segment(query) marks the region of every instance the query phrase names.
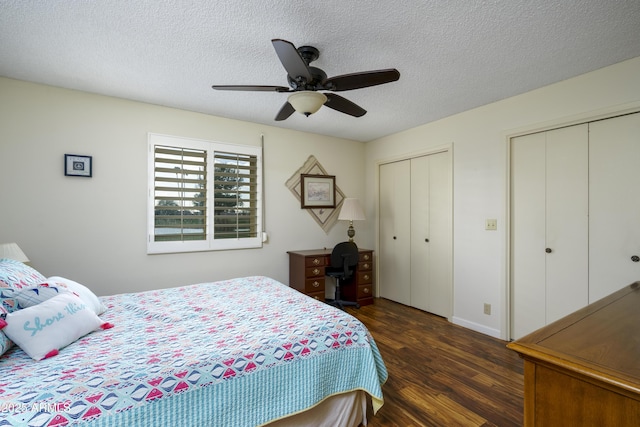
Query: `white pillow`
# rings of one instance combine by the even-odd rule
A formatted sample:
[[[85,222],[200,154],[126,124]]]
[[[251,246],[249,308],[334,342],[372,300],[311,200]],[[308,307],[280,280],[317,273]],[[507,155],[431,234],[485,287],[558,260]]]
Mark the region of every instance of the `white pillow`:
[[[106,307],[90,289],[83,285],[72,280],[57,276],[52,276],[47,279],[47,283],[53,286],[57,284],[61,285],[66,288],[75,293],[98,315],[99,315],[106,311]]]
[[[72,343],[81,337],[100,328],[107,329],[113,325],[104,322],[76,295],[69,293],[56,296],[34,306],[26,308],[7,314],[4,321],[0,320],[0,328],[6,335],[10,339],[27,353],[33,360],[40,360],[57,355],[58,350]]]

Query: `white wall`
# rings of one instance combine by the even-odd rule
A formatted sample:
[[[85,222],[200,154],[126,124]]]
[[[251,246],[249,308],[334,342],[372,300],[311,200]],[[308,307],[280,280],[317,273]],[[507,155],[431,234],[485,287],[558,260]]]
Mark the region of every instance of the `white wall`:
[[[123,100],[0,78],[0,242],[17,242],[32,260],[32,265],[47,275],[60,275],[85,283],[102,295],[222,279],[241,275],[266,274],[286,283],[288,279],[287,250],[330,246],[344,239],[346,224],[338,223],[327,236],[300,206],[284,184],[311,154],[316,156],[347,196],[363,199],[368,220],[356,224],[359,245],[377,249],[376,211],[377,165],[381,161],[449,144],[453,145],[454,191],[454,322],[494,336],[507,338],[507,135],[521,131],[586,118],[640,104],[640,57],[626,62],[365,144]],[[271,237],[263,249],[146,256],[146,161],[147,131],[235,143],[259,143],[261,133],[265,136],[266,229]],[[93,179],[64,177],[62,165],[64,153],[94,155],[95,166]],[[498,231],[484,231],[484,220],[498,218]],[[492,304],[492,316],[483,315],[483,302]]]
[[[593,117],[630,108],[640,108],[640,57],[631,60],[495,103],[368,143],[366,147],[366,197],[368,211],[376,211],[377,171],[379,162],[448,144],[453,146],[454,219],[454,322],[497,337],[507,339],[508,305],[508,288],[507,271],[508,255],[507,234],[508,136],[519,132]],[[498,231],[484,231],[485,221],[489,218],[498,218]],[[483,314],[483,303],[492,304],[492,316]],[[377,236],[376,227],[372,231]]]
[[[267,275],[288,284],[288,250],[330,247],[346,238],[347,223],[339,221],[328,234],[321,229],[285,186],[285,182],[313,154],[330,174],[336,175],[336,183],[347,196],[364,198],[364,143],[304,133],[114,98],[0,78],[0,243],[17,242],[31,260],[31,265],[47,276],[58,275],[84,283],[100,295],[160,288],[248,275]],[[146,255],[147,132],[235,143],[260,144],[260,135],[264,134],[264,151],[267,243],[260,249],[179,254]],[[94,156],[94,178],[64,177],[63,160],[65,153]],[[373,241],[371,234],[366,232],[371,220],[358,224],[359,245],[370,247]]]

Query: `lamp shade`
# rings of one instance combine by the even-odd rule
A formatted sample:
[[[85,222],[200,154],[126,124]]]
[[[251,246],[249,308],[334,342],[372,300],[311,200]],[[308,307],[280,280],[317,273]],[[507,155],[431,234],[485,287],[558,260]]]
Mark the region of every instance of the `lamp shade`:
[[[7,258],[22,262],[29,262],[29,260],[25,254],[16,243],[7,243],[5,244],[0,244],[0,258]]]
[[[338,219],[341,220],[351,220],[349,221],[358,220],[365,220],[366,218],[357,198],[345,198],[343,201],[341,210],[340,211]]]
[[[288,97],[288,101],[294,109],[298,112],[308,116],[318,111],[327,100],[327,97],[323,93],[312,91],[301,91],[293,94]]]

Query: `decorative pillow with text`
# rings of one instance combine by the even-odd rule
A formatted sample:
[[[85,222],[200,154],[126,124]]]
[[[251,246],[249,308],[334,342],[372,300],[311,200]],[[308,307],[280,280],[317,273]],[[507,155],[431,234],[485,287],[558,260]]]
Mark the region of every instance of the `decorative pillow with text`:
[[[83,336],[100,328],[107,329],[114,326],[103,321],[76,295],[69,293],[64,293],[49,299],[37,305],[6,314],[5,319],[0,319],[0,327],[6,336],[35,360],[40,360],[57,355],[58,350],[74,342]]]

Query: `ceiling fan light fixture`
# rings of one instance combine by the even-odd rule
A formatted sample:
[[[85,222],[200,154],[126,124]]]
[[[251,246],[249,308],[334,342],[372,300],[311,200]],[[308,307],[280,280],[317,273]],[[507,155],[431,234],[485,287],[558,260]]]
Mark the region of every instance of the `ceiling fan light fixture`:
[[[327,74],[321,69],[309,66],[309,63],[317,59],[319,55],[318,49],[311,46],[302,46],[298,49],[291,42],[281,39],[271,39],[277,55],[287,74],[288,87],[268,85],[213,85],[212,88],[218,90],[245,91],[276,92],[281,93],[285,92],[291,94],[275,116],[275,121],[281,121],[287,119],[296,111],[307,116],[316,112],[324,105],[333,110],[355,117],[362,117],[368,111],[333,92],[338,92],[364,88],[393,82],[399,80],[400,74],[396,69],[384,69],[346,74],[327,78]],[[318,91],[329,91],[325,94]]]
[[[327,97],[323,93],[314,91],[301,91],[293,94],[288,97],[288,101],[295,110],[300,113],[308,116],[318,111],[321,107],[327,101]]]

